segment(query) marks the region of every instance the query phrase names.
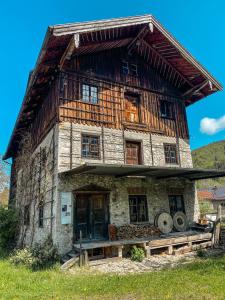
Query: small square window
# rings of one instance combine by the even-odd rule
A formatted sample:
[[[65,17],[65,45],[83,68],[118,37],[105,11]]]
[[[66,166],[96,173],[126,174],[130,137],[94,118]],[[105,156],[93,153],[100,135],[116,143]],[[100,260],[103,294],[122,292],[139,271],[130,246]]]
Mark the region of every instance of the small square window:
[[[177,156],[177,149],[176,144],[164,144],[164,150],[165,158],[165,162],[169,164],[176,164],[178,163]]]
[[[135,64],[131,64],[130,67],[130,74],[133,76],[137,76],[138,74],[137,69],[137,65]]]
[[[98,102],[98,87],[85,84],[82,84],[82,99],[83,101],[95,104],[99,103]]]
[[[161,101],[160,104],[160,113],[162,118],[167,118],[171,119],[175,116],[172,115],[174,115],[173,110],[173,103],[166,101]]]
[[[100,140],[99,136],[96,136],[82,135],[82,154],[81,152],[82,157],[89,158],[100,158]]]
[[[129,65],[127,61],[122,61],[121,70],[123,75],[128,75],[129,73]]]

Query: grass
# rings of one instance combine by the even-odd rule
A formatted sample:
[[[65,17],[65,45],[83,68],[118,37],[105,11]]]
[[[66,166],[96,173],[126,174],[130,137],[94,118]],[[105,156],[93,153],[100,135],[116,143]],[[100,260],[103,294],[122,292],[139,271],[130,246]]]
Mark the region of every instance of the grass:
[[[82,271],[75,275],[68,274],[60,272],[58,267],[49,270],[33,272],[23,267],[18,267],[12,266],[6,258],[0,259],[0,299],[62,299],[146,299],[180,299],[178,300],[187,299],[211,299],[225,299],[225,257],[221,258],[215,258],[203,259],[198,262],[174,269],[163,270],[158,272],[120,276],[114,275],[102,275],[100,274],[94,275],[89,272]]]

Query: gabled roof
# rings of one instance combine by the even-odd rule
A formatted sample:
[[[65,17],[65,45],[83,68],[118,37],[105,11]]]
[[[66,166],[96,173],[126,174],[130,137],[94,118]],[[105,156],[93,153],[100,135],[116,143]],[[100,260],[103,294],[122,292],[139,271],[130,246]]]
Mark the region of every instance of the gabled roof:
[[[222,86],[203,66],[199,64],[189,52],[151,15],[140,16],[87,22],[50,26],[47,31],[44,41],[33,72],[30,74],[24,100],[7,150],[4,158],[8,158],[12,155],[13,150],[20,138],[20,131],[27,127],[32,121],[35,115],[36,110],[49,88],[49,83],[56,73],[56,70],[62,66],[65,61],[69,59],[74,55],[81,55],[114,48],[123,47],[127,47],[127,51],[135,53],[141,56],[164,78],[181,91],[185,105],[187,106],[217,91],[222,90]]]

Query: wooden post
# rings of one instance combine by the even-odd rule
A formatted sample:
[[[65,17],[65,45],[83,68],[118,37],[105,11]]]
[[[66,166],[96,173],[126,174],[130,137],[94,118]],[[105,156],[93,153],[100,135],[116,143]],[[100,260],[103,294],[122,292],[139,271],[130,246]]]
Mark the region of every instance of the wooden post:
[[[147,247],[145,248],[146,258],[150,258],[151,254],[151,248],[149,247]]]
[[[82,252],[82,232],[80,229],[79,235],[80,235],[79,239],[80,243],[79,254],[79,266],[81,267],[83,265]]]
[[[173,246],[171,245],[169,246],[168,247],[168,254],[171,255],[173,254]]]
[[[121,258],[122,258],[122,254],[123,246],[121,245],[119,246],[118,247],[118,257]]]

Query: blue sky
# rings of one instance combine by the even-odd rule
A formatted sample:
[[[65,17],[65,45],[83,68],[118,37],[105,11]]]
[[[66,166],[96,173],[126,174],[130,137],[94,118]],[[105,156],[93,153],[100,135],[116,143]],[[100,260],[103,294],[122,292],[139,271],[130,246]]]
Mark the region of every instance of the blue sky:
[[[24,94],[29,71],[33,68],[43,40],[48,25],[80,21],[147,14],[152,14],[189,50],[224,86],[225,82],[225,0],[219,0],[214,1],[194,0],[141,0],[137,1],[131,0],[110,0],[106,1],[98,0],[76,0],[50,1],[46,0],[32,1],[17,1],[5,1],[0,4],[0,20],[1,32],[0,53],[1,61],[0,84],[1,95],[0,124],[0,153],[4,153],[16,119]],[[225,118],[221,118],[225,115],[225,97],[224,92],[219,92],[191,106],[188,110],[188,117],[192,149],[196,148],[217,140],[225,139]],[[200,128],[200,121],[205,117],[218,119],[206,123],[206,131],[212,134],[201,133]]]

